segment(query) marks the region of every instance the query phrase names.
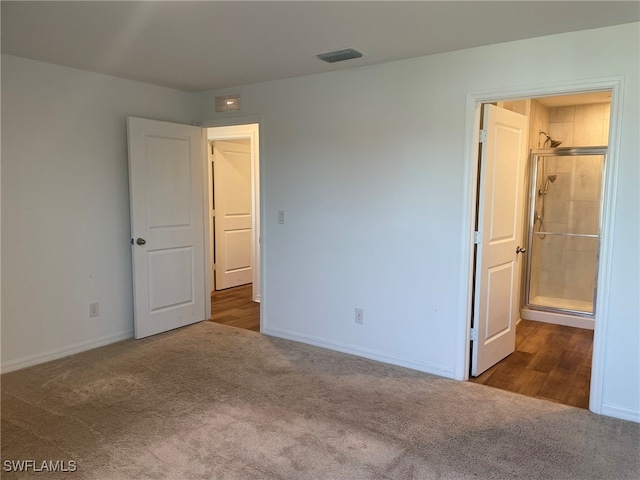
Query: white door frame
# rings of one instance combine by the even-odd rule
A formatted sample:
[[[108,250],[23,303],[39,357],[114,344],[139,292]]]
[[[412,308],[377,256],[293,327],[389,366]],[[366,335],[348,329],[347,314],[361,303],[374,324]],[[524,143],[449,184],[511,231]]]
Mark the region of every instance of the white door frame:
[[[462,257],[468,260],[461,265],[461,278],[460,303],[465,305],[458,320],[456,363],[454,375],[457,380],[465,380],[469,379],[470,354],[469,349],[473,292],[474,233],[475,229],[478,170],[478,150],[480,123],[480,104],[505,100],[565,95],[603,91],[612,91],[608,163],[604,172],[605,180],[604,198],[599,256],[600,260],[597,284],[598,300],[595,306],[595,325],[589,409],[595,413],[602,413],[604,374],[604,364],[608,318],[609,289],[611,270],[611,264],[619,150],[622,116],[624,77],[614,77],[568,83],[549,84],[542,86],[526,86],[512,89],[508,88],[469,92],[467,96],[465,138],[465,173],[464,185],[467,195],[463,217],[463,232]]]
[[[252,231],[252,269],[253,301],[261,302],[261,289],[260,274],[261,270],[260,239],[260,193],[259,170],[259,124],[254,123],[234,126],[207,127],[207,142],[227,140],[246,139],[250,140],[251,154],[251,177]],[[210,230],[212,219],[212,203],[211,199],[212,167],[207,158],[209,185],[209,222],[207,226]],[[207,288],[211,289],[211,278]],[[210,265],[211,260],[209,256],[207,265]],[[211,243],[209,238],[208,248]]]

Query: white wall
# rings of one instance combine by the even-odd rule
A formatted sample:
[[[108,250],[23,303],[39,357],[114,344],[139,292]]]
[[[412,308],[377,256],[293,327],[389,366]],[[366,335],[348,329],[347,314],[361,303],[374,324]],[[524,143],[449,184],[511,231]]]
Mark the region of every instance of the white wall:
[[[187,93],[10,56],[2,55],[2,62],[2,286],[2,369],[6,371],[101,344],[132,336],[133,321],[126,126],[126,116],[135,116],[188,123],[191,119],[190,97]],[[89,319],[89,303],[98,301],[101,316]]]
[[[502,90],[589,81],[598,78],[624,76],[623,128],[621,132],[609,305],[602,412],[640,421],[639,285],[637,235],[639,230],[638,115],[638,23],[496,45],[368,67],[234,88],[242,97],[242,114],[261,115],[264,273],[263,326],[265,333],[301,340],[392,362],[451,377],[458,375],[461,325],[465,322],[464,246],[469,234],[463,218],[467,207],[465,142],[467,94],[472,91]],[[195,120],[204,124],[221,121],[214,111],[214,95],[225,91],[194,94]],[[365,325],[354,324],[354,307],[364,308]],[[277,210],[286,210],[286,225],[277,225]]]
[[[467,207],[465,142],[467,93],[474,91],[581,82],[596,78],[623,76],[625,82],[611,274],[602,412],[640,420],[640,311],[637,237],[639,229],[639,119],[638,23],[497,45],[381,65],[229,89],[242,93],[243,113],[253,122],[261,115],[262,236],[264,259],[264,331],[449,376],[458,376],[461,325],[465,323],[466,278],[462,276],[468,232],[463,218]],[[10,369],[131,335],[132,310],[125,117],[129,115],[180,122],[221,122],[213,110],[215,92],[192,94],[2,55],[2,368]],[[101,317],[88,319],[88,304],[99,300]],[[364,308],[365,325],[354,324],[354,307]],[[286,225],[277,225],[277,210],[286,210]]]

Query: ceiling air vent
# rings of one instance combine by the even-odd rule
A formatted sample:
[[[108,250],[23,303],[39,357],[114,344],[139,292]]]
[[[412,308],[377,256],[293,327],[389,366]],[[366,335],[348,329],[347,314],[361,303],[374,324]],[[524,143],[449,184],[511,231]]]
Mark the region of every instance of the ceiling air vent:
[[[318,54],[314,55],[319,59],[328,63],[333,63],[353,59],[362,57],[363,53],[351,48],[344,49],[333,51]]]

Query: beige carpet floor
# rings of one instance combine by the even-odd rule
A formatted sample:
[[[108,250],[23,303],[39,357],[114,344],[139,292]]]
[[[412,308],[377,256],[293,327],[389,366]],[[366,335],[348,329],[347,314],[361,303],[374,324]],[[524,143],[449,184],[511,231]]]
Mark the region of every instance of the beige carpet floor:
[[[2,376],[2,478],[137,479],[534,479],[640,479],[640,425],[595,415],[586,411],[466,382],[459,382],[208,322],[203,323],[139,341],[126,341]],[[75,473],[7,473],[5,461],[22,459],[76,461]]]

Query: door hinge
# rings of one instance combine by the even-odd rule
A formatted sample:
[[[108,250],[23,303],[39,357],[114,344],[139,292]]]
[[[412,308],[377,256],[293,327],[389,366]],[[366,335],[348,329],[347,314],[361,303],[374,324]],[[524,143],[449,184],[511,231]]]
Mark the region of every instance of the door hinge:
[[[471,328],[470,331],[470,339],[473,341],[477,341],[478,339],[478,332],[477,328]]]
[[[480,244],[481,242],[481,235],[479,231],[475,231],[474,234],[474,244]]]
[[[483,143],[487,141],[487,130],[485,129],[483,129],[479,131],[479,142],[482,143]]]
[[[214,263],[211,264],[211,269],[212,271],[216,271],[216,264]]]

